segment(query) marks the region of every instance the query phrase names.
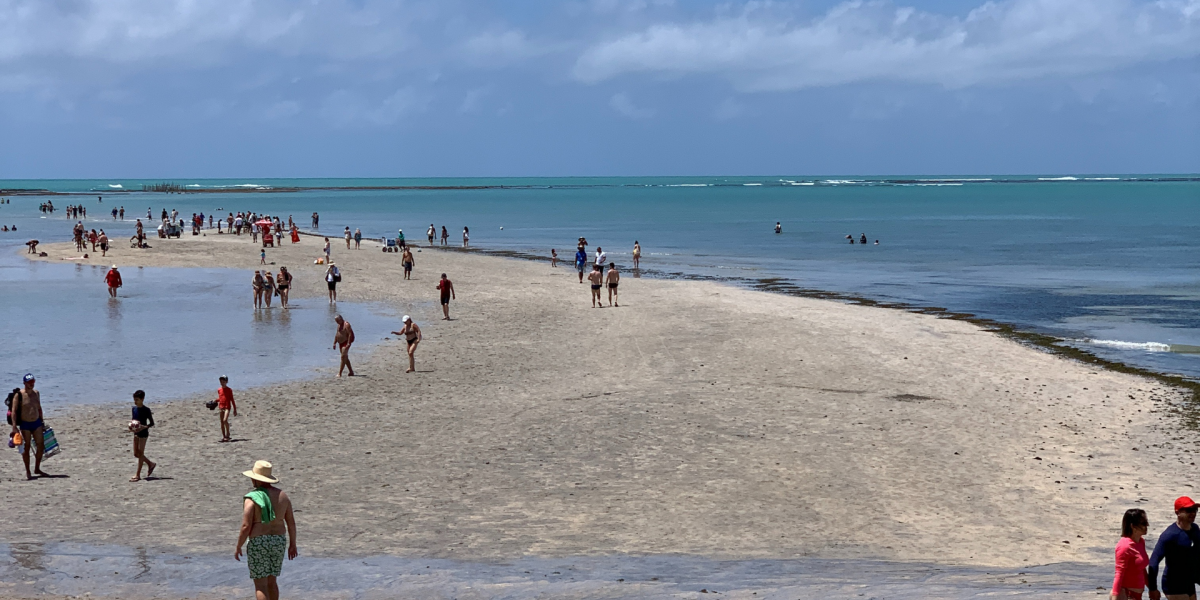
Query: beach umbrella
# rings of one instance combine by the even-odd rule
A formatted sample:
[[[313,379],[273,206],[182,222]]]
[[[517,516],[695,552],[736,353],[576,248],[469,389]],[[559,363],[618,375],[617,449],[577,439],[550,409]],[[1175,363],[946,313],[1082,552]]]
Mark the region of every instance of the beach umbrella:
[[[254,224],[258,226],[272,226],[273,222],[269,220],[264,219],[256,222]]]

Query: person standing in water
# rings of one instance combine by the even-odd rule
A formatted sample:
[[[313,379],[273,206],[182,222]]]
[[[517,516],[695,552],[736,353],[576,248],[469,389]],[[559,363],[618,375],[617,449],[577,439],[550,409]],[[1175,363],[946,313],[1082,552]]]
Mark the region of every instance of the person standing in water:
[[[257,600],[279,600],[277,577],[281,574],[285,553],[289,561],[298,557],[297,531],[292,504],[287,494],[273,485],[280,481],[272,476],[273,465],[268,461],[256,461],[252,469],[242,473],[253,481],[254,490],[244,495],[243,512],[234,558],[240,562],[244,544],[250,577],[254,584]]]
[[[468,247],[469,241],[469,230],[466,226],[463,229],[463,246],[464,248]]]
[[[11,409],[12,419],[12,430],[10,438],[19,432],[23,440],[22,456],[28,481],[34,479],[33,475],[48,476],[40,468],[44,455],[44,426],[43,413],[40,401],[40,394],[35,388],[36,381],[34,375],[26,374],[23,378],[24,389],[18,391],[13,397]],[[35,447],[35,466],[31,474],[29,456],[31,447]]]
[[[264,277],[263,296],[265,303],[265,308],[271,308],[272,300],[276,290],[276,283],[272,274],[269,270],[264,270]]]
[[[440,299],[443,310],[444,316],[443,320],[450,320],[449,313],[449,305],[451,298],[456,299],[453,285],[445,273],[442,273],[441,278],[435,288],[440,291]]]
[[[354,377],[354,372],[349,357],[349,350],[355,339],[354,333],[350,324],[341,315],[337,315],[334,320],[337,325],[333,347],[339,350],[340,354],[340,358],[339,369],[337,377],[341,377],[344,369],[349,369],[349,376]]]
[[[640,258],[642,251],[639,243],[636,239],[635,241],[632,253],[633,261],[633,267],[635,270],[639,268],[640,262]]]
[[[317,212],[312,213],[312,227],[314,230],[318,228],[319,220],[319,216]]]
[[[404,335],[406,343],[409,367],[406,373],[410,373],[415,371],[415,351],[422,338],[421,329],[412,320],[410,316],[404,314],[403,321],[404,325],[402,330],[390,332],[395,335]]]
[[[265,281],[260,270],[256,270],[252,279],[252,285],[254,308],[257,309],[261,308],[263,304],[263,296],[265,284]]]
[[[128,481],[133,482],[140,481],[143,464],[148,467],[147,478],[152,476],[157,464],[145,457],[145,448],[149,436],[148,429],[154,425],[151,408],[144,406],[145,392],[142,390],[138,390],[133,393],[134,408],[133,406],[130,427],[130,431],[134,433],[133,446],[133,454],[138,459],[135,475]]]
[[[441,234],[440,238],[442,247],[448,245],[448,232],[445,226],[442,226],[441,230]]]
[[[280,298],[282,308],[288,309],[288,295],[292,280],[292,275],[288,272],[286,267],[281,266],[278,274],[276,278],[277,288]]]
[[[238,414],[233,392],[228,385],[229,380],[227,376],[219,376],[219,386],[217,401],[222,438],[221,442],[232,442],[231,435],[230,415],[237,416]]]
[[[431,223],[430,227],[427,231],[427,238],[430,246],[434,246],[434,239],[436,235],[436,230],[434,224]]]
[[[608,291],[608,297],[609,305],[619,307],[618,290],[620,275],[615,266],[615,263],[609,263],[609,270],[606,274],[605,280]]]
[[[781,222],[777,222],[775,225],[774,230],[776,234],[781,234],[782,229],[781,224]]]
[[[105,275],[105,279],[110,298],[117,298],[117,289],[124,285],[116,264],[113,264],[109,272]]]

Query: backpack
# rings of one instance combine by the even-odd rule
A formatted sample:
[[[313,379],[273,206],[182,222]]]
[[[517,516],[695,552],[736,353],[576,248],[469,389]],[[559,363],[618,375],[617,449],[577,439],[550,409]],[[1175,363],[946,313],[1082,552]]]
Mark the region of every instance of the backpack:
[[[9,393],[5,400],[6,412],[6,420],[9,425],[13,425],[12,412],[12,406],[16,395],[20,393],[20,389],[15,389]]]

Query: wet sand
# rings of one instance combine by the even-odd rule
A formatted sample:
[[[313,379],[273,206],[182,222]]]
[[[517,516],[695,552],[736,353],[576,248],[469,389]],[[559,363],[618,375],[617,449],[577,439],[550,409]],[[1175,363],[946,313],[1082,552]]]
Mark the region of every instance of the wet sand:
[[[217,417],[198,398],[166,404],[148,400],[158,421],[147,449],[160,479],[129,484],[133,466],[125,405],[71,408],[50,420],[66,451],[46,466],[69,477],[24,483],[16,453],[9,453],[0,481],[31,508],[0,517],[0,540],[112,544],[178,554],[231,555],[246,481],[240,474],[257,458],[274,462],[298,509],[301,552],[311,557],[391,556],[485,561],[540,557],[683,554],[714,559],[861,559],[1015,568],[1062,562],[1108,565],[1125,508],[1145,507],[1156,532],[1169,522],[1171,499],[1194,491],[1184,476],[1194,469],[1186,452],[1197,436],[1179,426],[1179,393],[1133,375],[1105,372],[1019,345],[967,323],[917,314],[743,290],[714,283],[621,278],[622,307],[591,310],[587,290],[568,267],[426,248],[417,255],[413,281],[402,281],[400,258],[367,241],[357,253],[331,237],[344,278],[338,294],[348,300],[383,301],[412,316],[425,331],[415,374],[407,374],[402,341],[386,340],[370,355],[357,355],[358,378],[335,379],[336,351],[329,349],[328,377],[248,390],[232,382],[242,414],[233,421],[234,444],[220,444]],[[247,268],[247,306],[259,249],[245,236],[211,235],[151,241],[153,250],[118,248],[93,264]],[[268,251],[268,259],[293,270],[299,297],[324,296],[319,239],[304,236],[301,244]],[[460,296],[451,306],[453,321],[442,322],[434,285],[440,272],[448,272]],[[50,244],[48,261],[78,255],[70,244]],[[356,330],[361,341],[392,337],[385,332]]]

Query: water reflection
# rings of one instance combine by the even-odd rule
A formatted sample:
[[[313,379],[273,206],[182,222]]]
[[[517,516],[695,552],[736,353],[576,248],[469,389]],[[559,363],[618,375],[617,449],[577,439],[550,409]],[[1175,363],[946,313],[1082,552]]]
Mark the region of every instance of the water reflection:
[[[45,549],[43,543],[15,543],[10,545],[9,550],[9,554],[18,566],[24,569],[34,571],[46,571],[45,556]]]

